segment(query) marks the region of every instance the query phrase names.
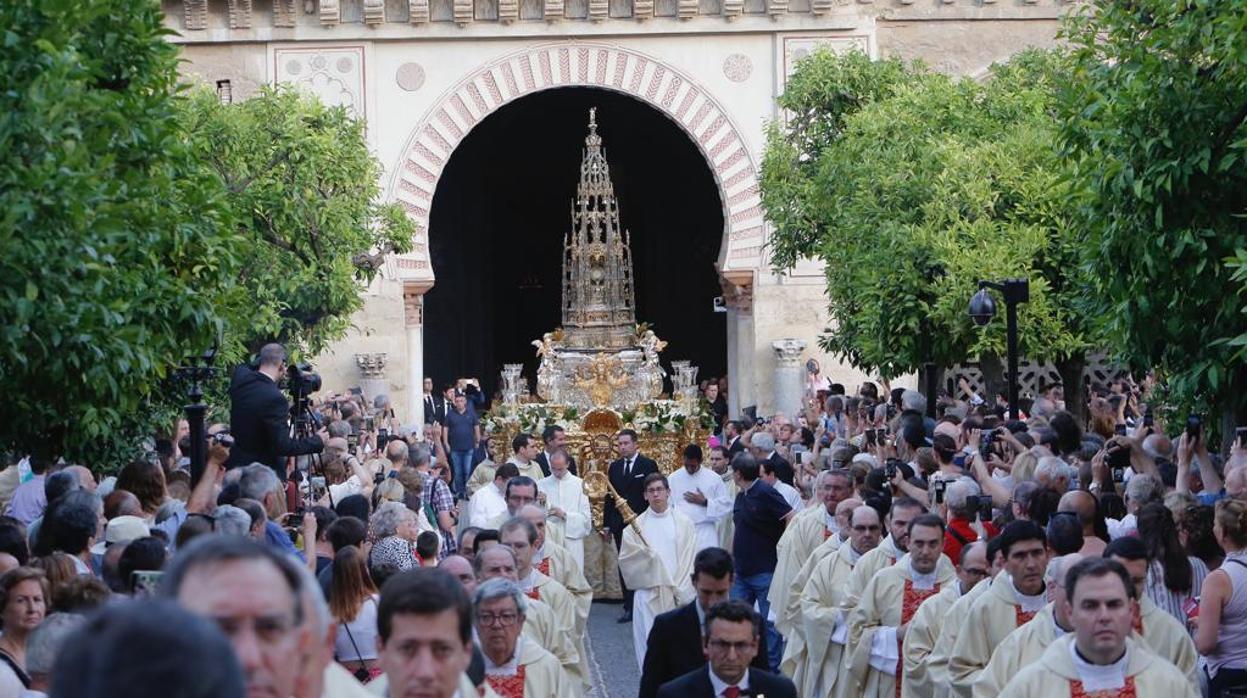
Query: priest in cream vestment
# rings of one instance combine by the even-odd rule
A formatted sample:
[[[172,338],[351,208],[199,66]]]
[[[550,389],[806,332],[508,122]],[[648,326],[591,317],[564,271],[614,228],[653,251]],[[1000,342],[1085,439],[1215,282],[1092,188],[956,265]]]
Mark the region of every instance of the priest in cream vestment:
[[[839,504],[851,497],[853,492],[851,480],[845,471],[821,471],[815,483],[815,494],[822,506],[810,506],[797,513],[779,541],[777,548],[777,562],[768,594],[769,607],[778,631],[787,636],[794,626],[785,617],[787,610],[798,601],[790,601],[790,595],[798,592],[804,587],[805,579],[797,580],[803,571],[807,573],[813,566],[807,564],[817,548],[842,533],[842,521],[836,517]],[[839,544],[833,544],[823,552],[834,552]]]
[[[538,505],[526,505],[519,510],[520,516],[531,523],[538,532],[538,538],[533,554],[532,565],[533,569],[561,584],[573,597],[576,613],[574,631],[567,640],[572,644],[579,659],[579,667],[569,671],[572,675],[582,678],[588,687],[589,672],[588,657],[583,640],[593,596],[593,591],[571,554],[563,547],[547,539],[546,534],[550,529],[546,510]]]
[[[552,475],[537,481],[539,491],[544,497],[549,516],[547,525],[548,537],[568,550],[580,569],[584,569],[584,539],[592,532],[592,521],[590,503],[585,492],[582,479],[569,472],[566,452],[560,449],[548,457]]]
[[[501,544],[510,547],[515,554],[518,584],[527,597],[544,602],[553,611],[558,627],[570,637],[577,656],[584,656],[581,634],[576,633],[577,613],[574,597],[563,585],[534,568],[532,562],[538,536],[537,529],[525,518],[513,518],[504,523],[499,531]],[[585,677],[577,670],[571,670],[576,681],[582,681]]]
[[[1047,604],[1044,580],[1048,559],[1045,530],[1031,521],[1017,520],[1006,525],[999,537],[1000,550],[1005,562],[1006,577],[998,581],[976,601],[965,618],[965,630],[961,632],[949,657],[948,668],[951,694],[960,698],[970,698],[973,684],[987,665],[995,648],[1012,632],[1026,623]]]
[[[1053,641],[1039,659],[1008,681],[1000,696],[1010,698],[1195,698],[1200,694],[1180,670],[1131,636],[1135,606],[1135,590],[1128,571],[1116,559],[1088,558],[1075,563],[1065,575],[1064,593],[1070,604],[1070,620],[1073,632]]]
[[[863,556],[856,566],[846,589],[846,611],[855,606],[865,586],[877,572],[896,563],[908,550],[909,524],[918,516],[925,512],[925,508],[917,501],[907,497],[894,499],[885,520],[888,535],[875,549]]]
[[[570,676],[587,676],[587,670],[583,674],[581,666],[587,666],[586,658],[572,636],[556,619],[554,612],[546,603],[529,597],[522,634],[553,654]],[[509,546],[497,545],[482,550],[472,563],[477,585],[498,577],[518,584],[516,556]],[[475,586],[468,590],[474,592]]]
[[[479,585],[474,596],[475,629],[484,658],[486,682],[493,691],[503,698],[570,698],[580,694],[578,687],[550,653],[522,635],[527,607],[527,601],[517,584],[503,579],[492,579]]]
[[[788,637],[780,670],[792,678],[800,696],[823,697],[837,695],[847,636],[847,618],[843,606],[845,585],[859,559],[878,545],[882,532],[882,523],[876,509],[862,505],[853,511],[848,528],[850,537],[834,554],[823,559],[813,570],[805,587],[796,595],[799,599],[798,630]]]
[[[965,626],[964,620],[970,608],[979,597],[987,592],[994,583],[1006,574],[999,565],[993,565],[993,577],[985,580],[954,601],[946,613],[942,626],[933,647],[926,660],[927,671],[933,688],[934,698],[947,698],[950,694],[950,683],[948,673],[948,662],[951,651]],[[1001,560],[998,554],[995,559]]]
[[[697,547],[694,526],[687,517],[670,507],[670,489],[666,478],[657,472],[645,477],[644,494],[649,508],[624,530],[620,545],[619,566],[627,587],[635,590],[632,625],[635,654],[639,669],[643,669],[648,637],[656,616],[688,603],[696,596],[691,581]]]
[[[902,698],[933,698],[937,681],[947,681],[942,673],[947,666],[938,666],[933,672],[928,660],[938,640],[948,609],[961,597],[990,575],[985,542],[977,541],[962,547],[955,583],[947,585],[940,593],[922,603],[910,624],[905,636],[902,650],[905,680],[902,685]]]
[[[838,695],[853,698],[897,698],[904,678],[900,650],[910,624],[920,605],[956,579],[954,567],[942,553],[945,525],[937,515],[923,514],[910,522],[907,555],[892,566],[878,572],[867,584],[848,619],[847,683]]]
[[[802,632],[801,611],[801,595],[815,568],[825,559],[835,554],[844,542],[850,538],[851,517],[854,510],[864,504],[858,498],[850,498],[837,503],[835,517],[839,532],[828,537],[809,555],[798,572],[792,577],[786,597],[786,608],[778,609],[772,608],[772,614],[776,616],[775,624],[778,631],[786,637],[786,644],[793,642],[794,636]],[[865,550],[873,549],[877,544],[877,538],[875,543]]]

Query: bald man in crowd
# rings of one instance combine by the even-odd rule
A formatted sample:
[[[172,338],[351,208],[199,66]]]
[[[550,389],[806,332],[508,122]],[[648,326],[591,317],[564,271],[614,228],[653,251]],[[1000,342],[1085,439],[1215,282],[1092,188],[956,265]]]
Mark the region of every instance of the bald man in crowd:
[[[1098,514],[1098,507],[1096,497],[1085,490],[1074,490],[1063,495],[1059,501],[1058,512],[1068,512],[1076,514],[1082,528],[1084,543],[1082,547],[1078,552],[1084,556],[1095,557],[1102,555],[1107,543],[1096,535],[1095,526]]]

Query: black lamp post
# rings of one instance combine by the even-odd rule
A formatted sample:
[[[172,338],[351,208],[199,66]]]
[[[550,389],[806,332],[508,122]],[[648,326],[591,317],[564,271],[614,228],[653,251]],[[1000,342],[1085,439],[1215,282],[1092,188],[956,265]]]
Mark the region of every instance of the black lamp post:
[[[1024,278],[1006,279],[1000,282],[978,281],[978,291],[971,299],[969,305],[969,315],[977,326],[986,326],[996,314],[996,303],[987,289],[993,289],[1002,293],[1006,307],[1008,380],[1007,392],[1011,419],[1018,419],[1020,413],[1018,406],[1018,354],[1017,305],[1029,301],[1029,280]]]
[[[189,428],[191,483],[192,490],[201,477],[206,466],[206,453],[207,449],[205,420],[207,405],[203,403],[203,393],[201,383],[210,379],[215,375],[216,370],[213,366],[217,350],[214,346],[202,355],[193,359],[190,365],[177,368],[175,374],[179,379],[190,382],[188,397],[191,403],[184,406]]]

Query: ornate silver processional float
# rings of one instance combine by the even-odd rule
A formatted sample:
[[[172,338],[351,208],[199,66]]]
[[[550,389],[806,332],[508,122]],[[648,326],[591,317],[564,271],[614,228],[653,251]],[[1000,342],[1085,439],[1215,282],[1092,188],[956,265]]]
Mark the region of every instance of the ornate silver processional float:
[[[547,424],[557,424],[567,430],[570,448],[579,461],[586,464],[591,433],[611,433],[626,426],[638,431],[644,449],[668,471],[680,466],[679,454],[684,444],[704,442],[709,418],[696,389],[697,368],[686,361],[672,363],[672,393],[669,399],[663,395],[665,371],[658,358],[666,345],[646,324],[637,324],[630,235],[620,224],[620,212],[596,119],[596,110],[591,108],[569,232],[565,235],[562,265],[562,325],[532,342],[540,359],[536,377],[536,398],[529,397],[521,364],[506,364],[502,373],[504,401],[485,420],[493,430],[494,442],[509,452],[509,438],[521,430],[538,434]],[[663,436],[661,447],[652,441]]]

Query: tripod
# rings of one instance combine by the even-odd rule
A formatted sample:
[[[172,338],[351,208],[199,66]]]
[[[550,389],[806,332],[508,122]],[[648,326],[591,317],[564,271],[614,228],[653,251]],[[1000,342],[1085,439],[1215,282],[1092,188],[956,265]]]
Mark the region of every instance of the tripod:
[[[311,410],[309,395],[301,382],[293,382],[290,389],[293,398],[293,402],[291,410],[294,438],[301,439],[314,435],[315,427],[320,422]],[[314,475],[325,481],[324,473],[319,453],[311,453],[309,457],[307,474],[308,480],[307,492],[305,496],[305,509],[310,510],[314,505],[316,500],[312,480]],[[332,492],[326,482],[326,492],[330,510],[335,508]]]

